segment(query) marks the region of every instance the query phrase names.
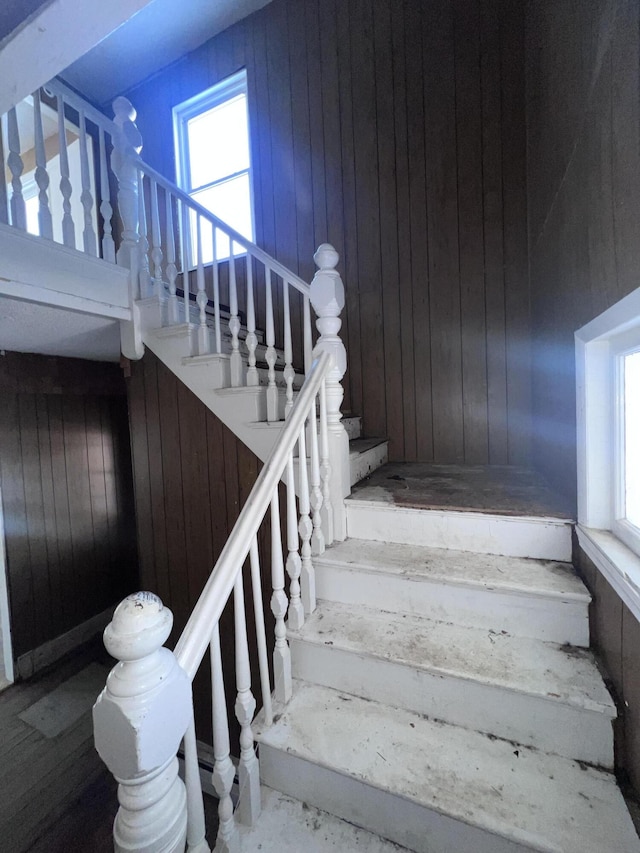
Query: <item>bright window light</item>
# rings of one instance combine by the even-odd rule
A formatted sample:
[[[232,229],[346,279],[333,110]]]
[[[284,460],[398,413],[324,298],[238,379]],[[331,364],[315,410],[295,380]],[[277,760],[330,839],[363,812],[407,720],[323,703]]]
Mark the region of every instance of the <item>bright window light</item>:
[[[197,202],[248,239],[253,241],[253,222],[246,72],[242,71],[174,108],[174,134],[179,185]],[[204,219],[201,223],[203,263],[210,263],[213,259],[213,238],[211,226]],[[221,232],[216,230],[216,259],[221,260],[228,258],[230,253],[229,239]],[[196,215],[192,211],[189,216],[191,263],[195,264],[197,257],[197,238]],[[241,245],[234,244],[234,254],[243,252]]]
[[[624,384],[624,456],[625,516],[627,521],[640,529],[640,350],[623,356]]]

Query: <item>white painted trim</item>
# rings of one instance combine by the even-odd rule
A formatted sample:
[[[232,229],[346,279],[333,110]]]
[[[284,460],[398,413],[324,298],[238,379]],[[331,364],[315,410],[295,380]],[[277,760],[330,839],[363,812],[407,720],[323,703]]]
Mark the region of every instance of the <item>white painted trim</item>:
[[[20,656],[17,661],[17,671],[21,678],[31,677],[34,673],[55,662],[68,653],[102,632],[111,620],[115,606],[114,605],[63,634]]]
[[[6,553],[2,496],[0,490],[0,631],[2,635],[3,661],[4,672],[6,680],[10,682],[14,682],[14,671],[10,622],[10,615],[8,593]]]
[[[640,557],[637,555],[608,530],[591,529],[579,524],[576,528],[579,545],[630,610],[636,619],[640,622]]]
[[[10,108],[61,72],[148,4],[151,0],[112,0],[106,3],[97,3],[93,0],[51,0],[35,13],[3,41],[0,53],[0,115],[5,114]]]

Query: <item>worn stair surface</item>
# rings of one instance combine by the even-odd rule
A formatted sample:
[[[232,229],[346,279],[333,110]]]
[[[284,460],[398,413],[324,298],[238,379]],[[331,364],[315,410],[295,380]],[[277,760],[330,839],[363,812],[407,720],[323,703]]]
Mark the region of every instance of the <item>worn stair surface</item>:
[[[260,742],[261,774],[264,784],[363,827],[419,853],[509,853],[526,850],[569,853],[600,853],[611,850],[638,853],[640,844],[613,775],[587,765],[428,718],[423,715],[300,680],[294,684],[293,698],[272,727],[262,732],[259,718],[255,729]]]

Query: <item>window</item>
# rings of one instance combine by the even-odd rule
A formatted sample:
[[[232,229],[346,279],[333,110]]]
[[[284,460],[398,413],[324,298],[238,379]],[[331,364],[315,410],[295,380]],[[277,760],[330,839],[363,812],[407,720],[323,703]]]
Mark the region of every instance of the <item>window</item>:
[[[640,619],[640,290],[639,288],[576,332],[578,488],[578,537],[581,546],[634,613]]]
[[[197,202],[253,242],[253,218],[246,73],[244,70],[173,108],[177,179],[178,184]],[[229,240],[218,230],[216,238],[216,256],[218,260],[228,258],[230,253]],[[213,260],[212,233],[203,228],[203,260],[207,263]],[[195,256],[195,215],[190,222],[192,260]],[[241,247],[234,245],[234,252],[242,252]]]

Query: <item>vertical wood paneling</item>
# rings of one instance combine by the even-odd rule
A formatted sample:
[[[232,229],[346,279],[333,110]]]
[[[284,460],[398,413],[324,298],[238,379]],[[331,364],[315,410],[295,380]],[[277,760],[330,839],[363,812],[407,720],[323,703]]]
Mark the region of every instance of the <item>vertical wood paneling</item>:
[[[525,192],[523,0],[438,0],[427,4],[414,0],[275,0],[128,94],[139,111],[142,133],[155,137],[145,153],[153,165],[171,163],[171,135],[165,133],[162,153],[157,135],[174,105],[245,65],[248,77],[257,242],[308,280],[313,274],[312,254],[318,243],[329,240],[338,248],[346,291],[344,338],[348,352],[344,409],[364,416],[365,432],[389,436],[392,459],[527,463],[530,421],[529,308]],[[299,307],[297,297],[292,300],[295,350],[300,361]],[[259,323],[264,323],[262,280],[256,280]],[[276,316],[283,309],[276,290]]]
[[[131,499],[116,501],[116,491],[123,496],[132,491],[131,468],[124,382],[117,366],[67,359],[7,353],[0,360],[0,479],[5,527],[13,651],[16,658],[59,636],[113,604],[137,585],[135,534],[130,520],[123,519],[124,511],[132,512]],[[124,420],[104,419],[103,413],[112,406],[124,411]],[[117,443],[121,449],[117,454],[112,449]]]

